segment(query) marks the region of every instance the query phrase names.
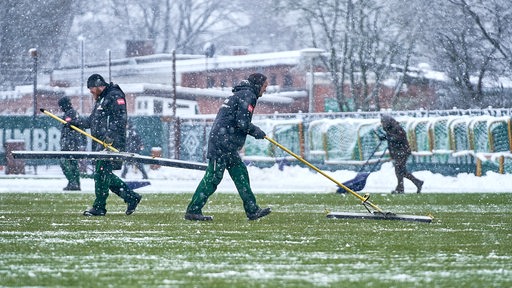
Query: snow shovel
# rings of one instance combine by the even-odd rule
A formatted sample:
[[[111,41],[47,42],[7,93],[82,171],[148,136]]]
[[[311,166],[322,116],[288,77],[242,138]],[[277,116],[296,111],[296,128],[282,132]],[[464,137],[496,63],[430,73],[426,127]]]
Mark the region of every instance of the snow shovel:
[[[378,160],[372,166],[369,171],[363,171],[378,149],[382,142],[382,140],[376,147],[372,154],[371,154],[367,160],[360,169],[356,175],[354,179],[349,180],[342,183],[347,187],[354,191],[361,191],[365,187],[368,176],[374,171],[381,161],[387,149],[387,147],[380,156]],[[343,194],[348,192],[341,187],[339,187],[335,193]]]
[[[148,181],[125,181],[126,185],[131,189],[133,190],[150,185],[151,183]]]

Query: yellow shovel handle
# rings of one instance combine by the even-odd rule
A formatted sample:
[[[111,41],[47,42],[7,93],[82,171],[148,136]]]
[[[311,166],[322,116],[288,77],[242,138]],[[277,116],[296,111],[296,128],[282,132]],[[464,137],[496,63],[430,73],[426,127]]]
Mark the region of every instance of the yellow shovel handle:
[[[290,150],[269,137],[265,136],[265,140],[266,139],[278,147],[294,157],[301,162],[322,175],[330,180],[340,187],[341,187],[350,193],[355,196],[364,203],[369,205],[373,208],[379,212],[383,213],[383,211],[376,205],[372,203],[368,200],[368,197],[364,197],[360,195],[336,180],[321,170]]]
[[[109,149],[114,152],[120,152],[119,150],[103,141],[102,141],[88,133],[77,127],[73,125],[70,125],[71,128],[76,131],[84,135],[101,144],[105,147]],[[40,111],[45,114],[55,119],[63,124],[67,124],[67,122],[59,117],[46,110],[42,108],[41,107]]]

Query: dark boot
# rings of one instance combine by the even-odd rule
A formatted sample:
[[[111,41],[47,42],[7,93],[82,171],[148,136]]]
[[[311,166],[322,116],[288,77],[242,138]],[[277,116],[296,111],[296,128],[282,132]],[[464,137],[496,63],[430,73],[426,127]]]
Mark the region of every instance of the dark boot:
[[[81,191],[80,184],[74,183],[68,183],[68,185],[62,189],[65,191]]]
[[[90,209],[83,212],[83,215],[86,216],[105,216],[106,212],[107,212],[106,209],[97,209],[93,207],[93,208]]]
[[[265,216],[271,213],[271,208],[267,207],[269,208],[259,209],[255,212],[247,215],[247,216],[249,219],[250,220],[256,220]]]
[[[417,179],[414,183],[417,188],[417,193],[421,193],[422,187],[424,183],[424,181]]]
[[[186,220],[195,221],[212,221],[213,219],[213,217],[211,216],[207,216],[200,214],[187,213],[184,215],[184,219]]]
[[[135,213],[136,208],[140,202],[142,197],[141,195],[137,194],[136,195],[132,201],[128,202],[128,204],[127,209],[125,213],[127,215],[131,215],[134,211]]]

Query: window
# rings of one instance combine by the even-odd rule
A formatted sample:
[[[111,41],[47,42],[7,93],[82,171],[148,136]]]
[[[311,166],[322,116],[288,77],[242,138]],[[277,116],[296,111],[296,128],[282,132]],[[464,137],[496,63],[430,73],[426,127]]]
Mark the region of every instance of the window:
[[[155,115],[161,115],[163,112],[163,101],[159,100],[154,100],[154,104],[153,111]]]

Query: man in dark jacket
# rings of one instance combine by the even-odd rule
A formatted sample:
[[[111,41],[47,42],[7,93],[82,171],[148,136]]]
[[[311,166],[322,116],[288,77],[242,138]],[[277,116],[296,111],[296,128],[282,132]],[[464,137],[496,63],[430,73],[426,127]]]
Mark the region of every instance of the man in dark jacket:
[[[107,84],[102,76],[98,74],[93,74],[88,78],[87,85],[95,101],[95,105],[91,114],[88,118],[80,120],[77,126],[84,128],[90,128],[92,136],[103,141],[105,145],[109,145],[121,151],[126,151],[126,135],[127,113],[125,95],[118,85],[113,83]],[[96,161],[94,174],[95,186],[95,192],[96,198],[91,209],[84,211],[84,216],[103,216],[107,213],[106,206],[106,202],[110,190],[117,195],[122,198],[127,205],[126,215],[130,215],[134,212],[142,197],[131,189],[118,177],[113,172],[113,170],[120,170],[123,162],[115,161],[102,160]],[[93,142],[93,150],[97,151],[103,150],[107,148],[97,142]]]
[[[408,158],[411,154],[411,150],[407,138],[406,131],[401,127],[400,123],[390,116],[386,115],[381,115],[381,121],[382,127],[386,134],[380,140],[387,140],[390,156],[394,160],[395,172],[398,182],[394,191],[391,192],[394,194],[404,194],[404,177],[410,180],[417,188],[417,193],[420,193],[424,182],[414,177],[411,173],[407,171],[406,164]]]
[[[250,135],[257,139],[263,139],[266,135],[260,128],[251,123],[253,113],[258,99],[266,90],[268,83],[266,76],[260,73],[250,74],[247,80],[243,80],[239,85],[233,88],[233,95],[226,99],[219,110],[209,136],[207,156],[209,160],[207,169],[203,178],[199,184],[186,211],[184,218],[188,220],[205,221],[214,219],[210,216],[204,216],[201,211],[208,199],[216,190],[222,179],[226,168],[233,180],[243,203],[245,213],[251,221],[265,216],[272,212],[270,208],[261,209],[257,204],[250,186],[248,171],[239,154],[245,142],[247,135]]]
[[[62,189],[65,191],[80,191],[80,174],[78,162],[77,160],[67,159],[62,159],[60,162],[60,166],[68,182],[67,186]],[[68,126],[64,125],[61,130],[61,134],[60,143],[62,151],[80,151],[83,144],[83,138],[81,134]],[[59,106],[64,113],[64,115],[62,119],[69,123],[77,120],[78,115],[75,109],[73,109],[70,99],[67,97],[62,97],[58,102]]]

